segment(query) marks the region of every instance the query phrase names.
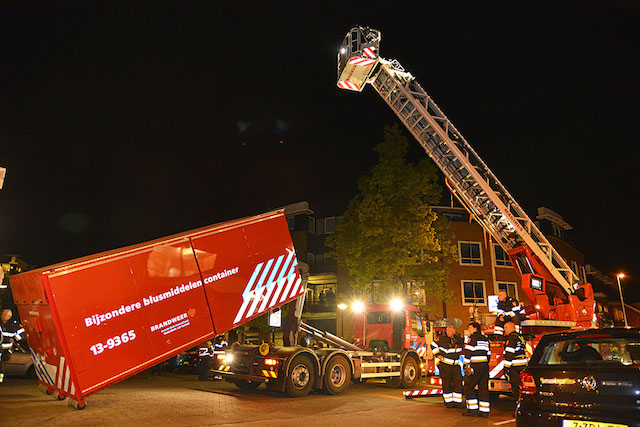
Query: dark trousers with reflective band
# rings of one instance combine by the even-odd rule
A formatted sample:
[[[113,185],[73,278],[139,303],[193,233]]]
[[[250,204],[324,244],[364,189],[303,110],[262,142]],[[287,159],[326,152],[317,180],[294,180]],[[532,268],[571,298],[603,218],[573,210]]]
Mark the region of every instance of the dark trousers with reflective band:
[[[471,375],[465,376],[464,392],[466,401],[466,406],[468,411],[478,411],[486,413],[489,413],[490,409],[488,384],[489,374],[489,367],[488,363],[472,363],[470,365],[474,371]],[[475,389],[476,385],[478,388],[477,393]]]
[[[525,369],[526,365],[521,366],[513,366],[507,369],[507,374],[509,378],[512,390],[513,395],[517,400],[519,397],[519,387],[520,373]]]
[[[516,316],[512,318],[504,315],[504,320],[500,320],[498,316],[495,321],[494,328],[494,334],[499,335],[504,335],[504,325],[508,322],[512,322],[515,324],[516,332],[520,333],[520,315],[516,315]]]
[[[209,377],[210,372],[212,364],[212,357],[208,356],[203,356],[199,357],[199,380],[202,381],[206,381]]]
[[[462,378],[460,366],[456,365],[449,365],[443,362],[441,362],[437,365],[440,372],[440,377],[442,381],[443,399],[445,403],[462,403]]]

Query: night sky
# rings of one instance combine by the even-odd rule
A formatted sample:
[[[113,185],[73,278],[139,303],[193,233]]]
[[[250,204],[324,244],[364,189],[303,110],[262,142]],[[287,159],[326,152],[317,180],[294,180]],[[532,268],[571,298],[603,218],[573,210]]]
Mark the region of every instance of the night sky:
[[[399,60],[419,81],[531,217],[540,205],[553,209],[575,228],[577,247],[592,265],[610,275],[622,270],[635,277],[626,280],[629,294],[640,288],[637,157],[640,153],[639,63],[640,7],[633,1],[585,1],[503,2],[481,1],[361,2],[137,1],[12,1],[0,4],[0,166],[8,168],[4,187],[0,192],[0,253],[18,254],[37,267],[307,200],[319,216],[341,214],[356,191],[356,178],[367,173],[377,160],[372,148],[382,138],[383,126],[397,122],[394,114],[370,87],[359,95],[336,88],[336,53],[345,33],[356,23],[382,30],[381,56]],[[409,134],[411,162],[426,156]]]

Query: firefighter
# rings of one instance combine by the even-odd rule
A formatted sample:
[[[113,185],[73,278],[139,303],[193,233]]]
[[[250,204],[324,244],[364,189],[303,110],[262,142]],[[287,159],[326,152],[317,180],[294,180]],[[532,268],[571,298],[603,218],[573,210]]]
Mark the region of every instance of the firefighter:
[[[12,345],[12,343],[4,338],[3,331],[0,323],[0,382],[3,382],[4,378],[5,364],[6,355],[5,357],[5,350],[10,349]]]
[[[225,351],[228,346],[228,343],[223,334],[216,337],[215,342],[213,346],[213,368],[217,370],[220,364],[219,355],[225,355]],[[222,380],[222,376],[214,376],[214,380]]]
[[[520,332],[520,321],[524,314],[524,309],[516,299],[509,297],[504,289],[500,289],[498,292],[498,306],[497,317],[495,322],[494,331],[494,335],[504,335],[504,325],[508,322],[513,322],[517,332]]]
[[[4,380],[5,363],[10,359],[12,353],[13,345],[22,339],[25,331],[23,327],[15,320],[11,320],[12,316],[12,310],[8,309],[5,309],[0,316],[0,333],[1,337],[0,342],[0,383]]]
[[[8,309],[4,309],[0,318],[2,325],[3,335],[12,339],[16,343],[21,340],[24,336],[25,330],[14,318],[12,321],[12,310]]]
[[[526,345],[524,338],[516,330],[513,322],[507,322],[504,327],[508,340],[504,350],[503,357],[506,374],[511,384],[513,396],[517,399],[519,398],[519,386],[520,374],[526,366],[528,362],[525,351]]]
[[[211,341],[208,341],[200,345],[198,353],[199,361],[198,365],[199,371],[199,381],[207,381],[210,373],[212,362],[214,355],[213,345]]]
[[[466,411],[462,415],[469,416],[474,416],[487,417],[490,411],[489,393],[488,389],[489,367],[489,360],[491,355],[489,339],[481,333],[481,328],[479,322],[471,322],[468,327],[469,339],[464,348],[464,366],[465,376],[464,391],[466,402]],[[477,394],[475,389],[476,385],[478,387]]]
[[[462,381],[460,356],[464,346],[463,338],[457,333],[453,325],[448,325],[446,331],[446,335],[442,335],[438,340],[431,343],[433,355],[439,360],[438,367],[442,382],[443,396],[444,403],[447,408],[462,408]]]

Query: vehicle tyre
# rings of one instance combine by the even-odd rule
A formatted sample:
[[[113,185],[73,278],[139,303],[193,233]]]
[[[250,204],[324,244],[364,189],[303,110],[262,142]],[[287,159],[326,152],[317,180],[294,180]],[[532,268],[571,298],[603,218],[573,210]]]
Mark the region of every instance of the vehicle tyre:
[[[37,377],[36,371],[34,366],[30,366],[28,370],[25,375],[25,378],[32,379],[36,379]]]
[[[234,380],[233,382],[239,389],[244,390],[253,390],[257,389],[260,385],[261,384],[260,382],[244,380]]]
[[[323,389],[326,393],[334,395],[339,394],[346,390],[349,385],[349,380],[351,376],[351,368],[349,362],[344,357],[338,356],[333,356],[328,362],[326,366],[323,381]]]
[[[315,381],[315,368],[310,359],[302,355],[297,355],[290,363],[285,381],[285,388],[288,394],[292,397],[302,397],[307,395],[311,390]]]
[[[402,364],[401,375],[401,386],[404,388],[413,388],[417,382],[419,378],[419,363],[413,357],[407,356]]]

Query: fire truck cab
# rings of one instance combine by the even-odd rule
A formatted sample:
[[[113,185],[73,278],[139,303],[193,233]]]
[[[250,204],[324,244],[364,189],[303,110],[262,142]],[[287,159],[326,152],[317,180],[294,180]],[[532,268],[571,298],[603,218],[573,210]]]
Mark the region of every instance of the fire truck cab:
[[[426,350],[432,340],[433,332],[432,324],[420,313],[418,308],[412,305],[400,305],[396,307],[392,304],[367,304],[362,312],[354,312],[354,330],[353,334],[354,344],[364,348],[380,351],[401,350],[407,348],[414,348],[421,358],[426,355]]]

